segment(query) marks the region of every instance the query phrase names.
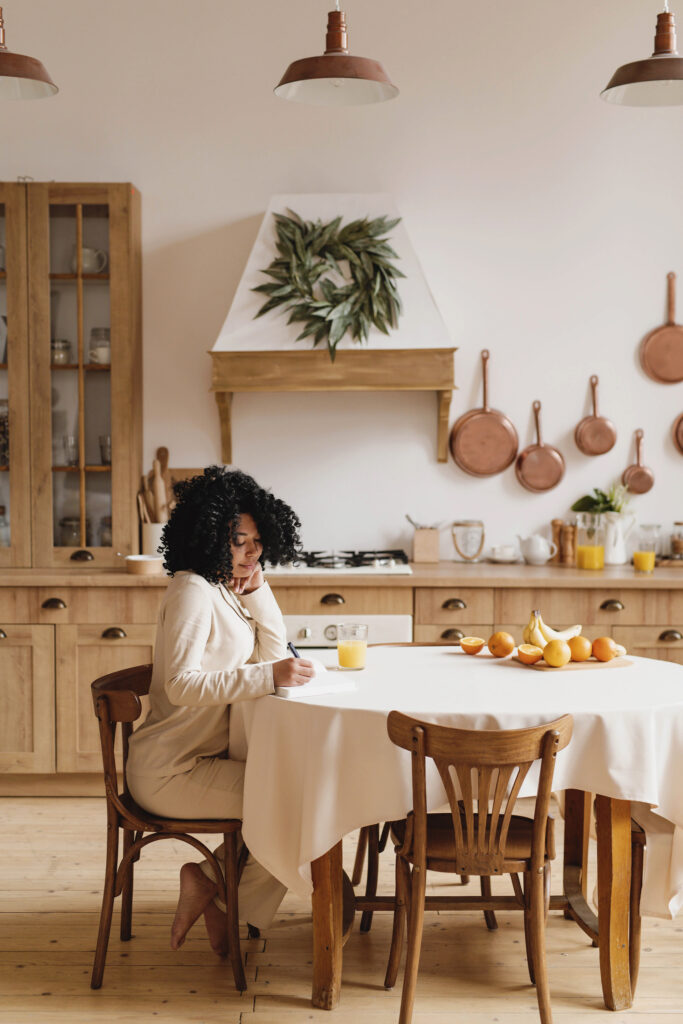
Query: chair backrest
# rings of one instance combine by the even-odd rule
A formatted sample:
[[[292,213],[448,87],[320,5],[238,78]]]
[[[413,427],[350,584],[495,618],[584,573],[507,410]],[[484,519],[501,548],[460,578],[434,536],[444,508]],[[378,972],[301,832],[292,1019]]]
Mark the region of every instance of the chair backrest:
[[[412,752],[413,813],[412,853],[415,864],[426,865],[427,810],[426,805],[426,758],[434,759],[447,794],[453,819],[457,872],[461,874],[496,874],[502,872],[511,817],[522,785],[534,760],[541,760],[532,842],[532,871],[542,866],[545,854],[546,829],[556,753],[568,745],[572,734],[573,720],[570,715],[527,729],[490,731],[457,729],[428,723],[392,710],[388,718],[387,729],[392,743]]]
[[[122,730],[123,764],[123,789],[127,792],[125,770],[128,753],[128,743],[134,723],[142,713],[141,697],[148,694],[152,676],[152,665],[148,664],[118,671],[98,678],[91,685],[91,689],[95,714],[99,721],[99,729],[106,791],[108,797],[118,795],[118,781],[114,748],[117,724],[121,724]]]

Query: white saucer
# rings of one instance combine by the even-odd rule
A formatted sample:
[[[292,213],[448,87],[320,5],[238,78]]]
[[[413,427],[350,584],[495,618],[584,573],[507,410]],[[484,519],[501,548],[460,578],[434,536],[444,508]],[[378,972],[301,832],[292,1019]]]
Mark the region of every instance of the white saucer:
[[[523,561],[520,557],[506,558],[499,558],[489,555],[488,557],[488,561],[497,564],[519,564]]]

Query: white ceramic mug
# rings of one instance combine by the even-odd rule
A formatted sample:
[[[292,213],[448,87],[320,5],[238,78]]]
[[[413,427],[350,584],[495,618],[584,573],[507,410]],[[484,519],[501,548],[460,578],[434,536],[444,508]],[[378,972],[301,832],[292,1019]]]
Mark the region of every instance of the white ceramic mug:
[[[84,247],[81,249],[82,273],[100,273],[104,271],[107,265],[108,260],[107,253],[102,250],[92,248]],[[72,272],[77,274],[78,266],[78,249],[74,246],[72,260]]]

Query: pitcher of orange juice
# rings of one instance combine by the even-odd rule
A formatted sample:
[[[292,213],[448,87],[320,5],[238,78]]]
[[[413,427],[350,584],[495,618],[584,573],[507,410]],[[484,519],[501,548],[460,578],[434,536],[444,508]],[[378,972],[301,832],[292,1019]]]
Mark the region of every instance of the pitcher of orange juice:
[[[576,519],[577,531],[576,562],[577,568],[582,569],[600,570],[604,568],[605,560],[605,526],[602,514],[594,513],[577,513]]]

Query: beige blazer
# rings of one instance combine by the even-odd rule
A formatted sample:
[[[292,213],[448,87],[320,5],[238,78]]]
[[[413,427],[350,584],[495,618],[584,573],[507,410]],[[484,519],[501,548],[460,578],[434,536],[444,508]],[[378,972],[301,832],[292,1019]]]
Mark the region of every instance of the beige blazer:
[[[228,757],[230,703],[274,693],[272,662],[287,657],[286,635],[281,612],[267,582],[252,594],[236,596],[222,585],[211,584],[195,573],[184,571],[176,574],[170,582],[160,610],[157,627],[149,714],[130,739],[128,770],[131,775],[164,778],[191,770],[200,758],[219,756]]]

